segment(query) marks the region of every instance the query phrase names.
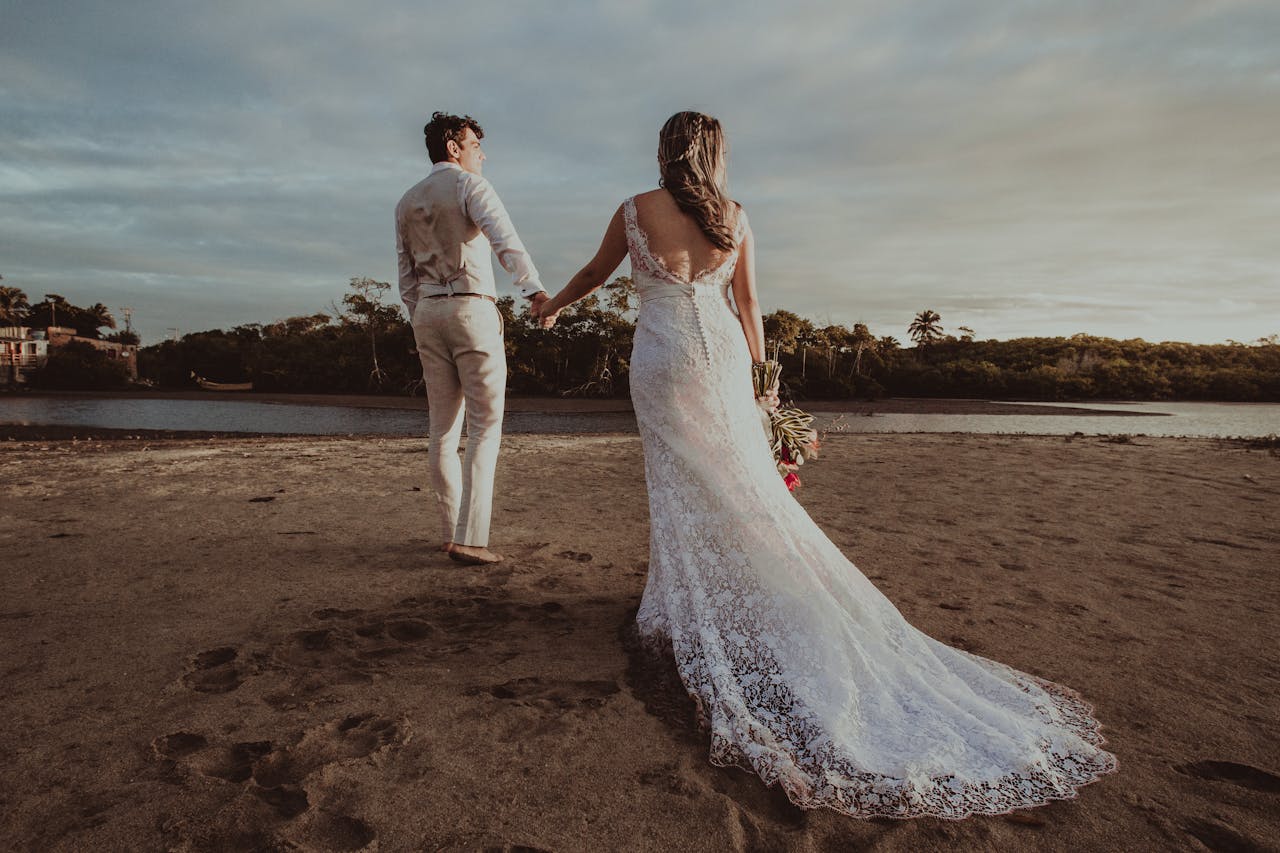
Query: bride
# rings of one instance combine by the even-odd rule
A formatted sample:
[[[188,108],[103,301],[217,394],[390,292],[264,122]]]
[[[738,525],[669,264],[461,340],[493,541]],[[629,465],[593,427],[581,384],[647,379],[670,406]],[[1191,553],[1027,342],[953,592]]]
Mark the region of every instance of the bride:
[[[725,138],[718,120],[696,112],[681,112],[669,118],[659,134],[660,188],[626,199],[612,217],[596,256],[537,312],[545,328],[562,309],[600,287],[628,254],[641,301],[630,365],[630,389],[644,449],[651,524],[649,576],[636,621],[642,638],[670,653],[710,735],[712,762],[751,768],[768,784],[779,783],[793,802],[804,808],[826,806],[852,816],[963,818],[975,814],[997,814],[1074,796],[1077,788],[1116,768],[1088,705],[1068,688],[941,643],[916,630],[814,523],[782,482],[761,426],[751,367],[765,357],[764,332],[756,292],[753,237],[745,212],[725,194]]]

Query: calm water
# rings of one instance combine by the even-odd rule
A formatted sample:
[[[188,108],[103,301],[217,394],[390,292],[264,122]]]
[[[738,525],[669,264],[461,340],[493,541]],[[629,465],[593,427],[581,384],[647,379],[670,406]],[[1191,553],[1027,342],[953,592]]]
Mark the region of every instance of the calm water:
[[[1129,413],[1124,415],[1016,415],[907,414],[825,416],[819,422],[826,427],[848,432],[959,432],[963,433],[1065,435],[1081,432],[1087,435],[1110,434],[1204,437],[1256,437],[1280,434],[1280,404],[1259,404],[1180,402],[1136,402],[1132,403],[1040,404],[1060,408],[1078,408]]]
[[[192,430],[258,433],[425,435],[426,411],[210,400],[134,399],[0,398],[0,424],[57,425],[129,429]],[[949,432],[996,434],[1143,434],[1152,436],[1253,437],[1280,434],[1280,404],[1184,403],[1145,403],[1087,404],[1090,409],[1136,413],[1150,416],[1070,415],[976,415],[934,414],[820,415],[817,424],[821,428],[860,433]],[[635,420],[631,414],[567,414],[507,413],[504,429],[509,433],[578,433],[635,432]]]

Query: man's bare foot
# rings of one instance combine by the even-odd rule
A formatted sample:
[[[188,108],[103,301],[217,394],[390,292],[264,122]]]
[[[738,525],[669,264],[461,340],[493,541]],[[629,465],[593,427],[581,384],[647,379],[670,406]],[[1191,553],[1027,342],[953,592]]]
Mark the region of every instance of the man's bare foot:
[[[449,557],[457,562],[474,565],[483,565],[499,563],[503,558],[482,546],[471,546],[454,543],[449,553]]]
[[[445,541],[441,546],[439,550],[443,552],[447,553],[451,552],[454,547],[454,543],[451,541]]]

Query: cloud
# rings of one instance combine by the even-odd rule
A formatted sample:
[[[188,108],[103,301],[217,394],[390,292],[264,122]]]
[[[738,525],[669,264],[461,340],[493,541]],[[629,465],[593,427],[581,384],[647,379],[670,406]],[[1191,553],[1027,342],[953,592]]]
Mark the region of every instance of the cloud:
[[[1280,53],[1273,41],[1280,14],[1265,2],[1031,3],[1008,7],[962,2],[801,3],[790,8],[689,6],[668,0],[547,7],[491,2],[432,7],[408,2],[136,3],[109,9],[89,2],[38,3],[8,3],[0,51],[0,274],[38,296],[50,287],[80,302],[130,303],[144,337],[322,311],[354,274],[394,279],[391,209],[427,167],[419,129],[432,108],[471,112],[486,126],[487,166],[550,288],[558,287],[590,256],[620,199],[655,185],[656,128],[674,110],[691,106],[719,115],[731,133],[731,187],[752,215],[764,305],[896,335],[925,306],[985,337],[1078,332],[1192,340],[1250,339],[1278,331],[1280,248],[1271,233],[1280,204],[1267,179],[1280,171]]]

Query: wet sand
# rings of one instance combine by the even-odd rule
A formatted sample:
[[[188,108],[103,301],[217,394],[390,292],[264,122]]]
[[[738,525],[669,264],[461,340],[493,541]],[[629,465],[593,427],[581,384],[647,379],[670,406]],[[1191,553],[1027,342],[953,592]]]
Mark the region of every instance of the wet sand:
[[[237,438],[34,441],[0,441],[0,641],[4,645],[0,788],[0,838],[18,850],[942,850],[1274,850],[1280,833],[1280,617],[1280,455],[1229,441],[954,435],[836,435],[805,474],[801,502],[917,627],[947,642],[1074,687],[1094,703],[1121,769],[1067,801],[1001,818],[861,822],[824,810],[804,812],[745,772],[711,767],[688,703],[663,671],[632,655],[628,629],[646,577],[648,530],[639,440],[632,436],[509,436],[500,467],[494,547],[509,556],[498,568],[465,568],[440,556],[426,488],[425,443],[418,439]]]

